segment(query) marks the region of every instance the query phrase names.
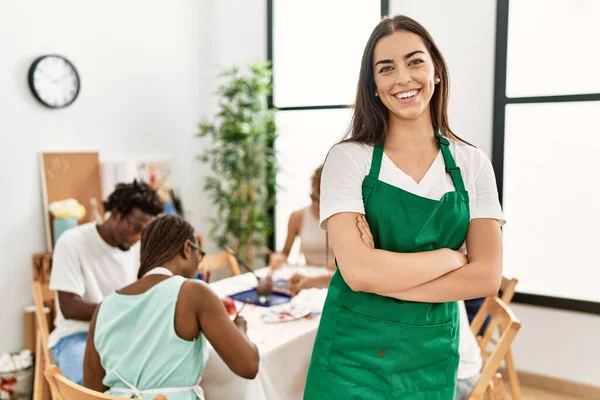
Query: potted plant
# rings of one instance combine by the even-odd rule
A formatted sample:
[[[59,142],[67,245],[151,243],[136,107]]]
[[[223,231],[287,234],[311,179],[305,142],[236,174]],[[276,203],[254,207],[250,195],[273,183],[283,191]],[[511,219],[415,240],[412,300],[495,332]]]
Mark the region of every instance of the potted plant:
[[[243,71],[235,66],[219,75],[224,82],[218,87],[219,103],[219,110],[213,123],[204,121],[198,125],[198,137],[209,137],[212,143],[198,158],[212,169],[212,175],[206,178],[204,188],[212,199],[217,215],[211,222],[210,236],[221,247],[229,246],[251,266],[257,256],[263,255],[273,225],[270,211],[274,205],[275,184],[278,167],[273,145],[276,135],[274,112],[268,105],[268,97],[271,92],[271,69],[269,63],[254,64]]]
[[[53,227],[54,243],[56,243],[59,237],[67,230],[77,226],[81,220],[86,216],[86,208],[75,199],[69,198],[63,200],[55,201],[49,204],[49,210],[53,217]]]

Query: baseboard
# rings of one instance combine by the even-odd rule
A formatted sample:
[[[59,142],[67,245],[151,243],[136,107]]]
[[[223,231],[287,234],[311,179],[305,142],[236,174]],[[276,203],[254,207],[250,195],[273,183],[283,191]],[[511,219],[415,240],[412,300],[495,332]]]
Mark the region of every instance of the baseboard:
[[[521,387],[525,386],[539,389],[553,393],[588,400],[600,400],[600,386],[594,386],[567,380],[524,371],[518,371],[518,375]],[[506,378],[507,374],[502,370],[502,375]]]

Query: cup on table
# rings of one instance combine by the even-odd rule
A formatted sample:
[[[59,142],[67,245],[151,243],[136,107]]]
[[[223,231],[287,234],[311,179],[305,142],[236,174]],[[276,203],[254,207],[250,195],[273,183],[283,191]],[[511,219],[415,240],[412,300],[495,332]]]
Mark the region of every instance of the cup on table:
[[[257,289],[256,287],[258,300],[261,303],[265,303],[270,297],[272,293],[273,285],[272,279],[262,278],[258,278],[257,285]]]

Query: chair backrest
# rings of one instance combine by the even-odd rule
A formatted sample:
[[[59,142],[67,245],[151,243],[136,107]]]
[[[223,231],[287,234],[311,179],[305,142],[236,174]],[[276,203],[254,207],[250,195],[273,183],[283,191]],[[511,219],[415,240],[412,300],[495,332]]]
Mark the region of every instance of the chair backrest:
[[[200,268],[203,272],[205,276],[205,280],[208,282],[210,275],[214,270],[222,268],[228,268],[232,276],[238,275],[242,274],[240,268],[235,256],[225,251],[220,252],[215,254],[208,254],[204,256],[200,264]]]
[[[70,381],[62,375],[59,368],[55,365],[50,365],[45,370],[44,374],[50,386],[53,400],[122,400],[122,398],[108,395],[91,390]],[[159,395],[154,397],[154,400],[167,400],[167,396]]]
[[[49,288],[52,265],[52,252],[44,252],[42,253],[34,254],[32,258],[32,271],[33,281],[40,283],[42,296],[44,305],[50,309],[50,318],[51,324],[49,327],[49,332],[54,328],[53,324],[56,313],[55,304],[55,292]]]
[[[521,326],[520,322],[506,304],[499,297],[495,296],[486,298],[471,324],[471,330],[476,337],[482,351],[483,362],[483,366],[480,378],[474,388],[469,399],[479,399],[484,395],[489,383],[495,376],[501,363],[510,349],[510,347],[518,332]],[[478,335],[488,315],[490,318],[488,328],[486,329],[483,337]],[[493,332],[499,332],[500,339],[496,341],[492,341]],[[496,346],[491,350],[487,349],[493,344]]]
[[[40,281],[34,281],[32,284],[32,290],[35,306],[36,325],[37,327],[36,336],[41,346],[42,355],[45,367],[49,365],[51,361],[48,345],[49,328],[45,310],[42,285]]]
[[[505,304],[510,304],[515,294],[516,286],[519,280],[515,278],[508,278],[503,276],[500,287],[500,297]]]

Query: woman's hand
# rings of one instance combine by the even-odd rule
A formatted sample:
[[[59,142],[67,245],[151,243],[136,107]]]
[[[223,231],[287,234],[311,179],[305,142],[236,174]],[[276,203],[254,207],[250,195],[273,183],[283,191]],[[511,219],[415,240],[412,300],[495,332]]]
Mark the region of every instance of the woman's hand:
[[[245,319],[242,316],[238,315],[233,321],[233,322],[238,328],[240,330],[245,333],[247,332],[247,323]]]
[[[302,290],[307,289],[313,287],[310,278],[298,273],[296,273],[288,280],[287,285],[289,290],[292,296],[296,295]]]
[[[452,251],[456,261],[456,269],[460,268],[468,264],[469,262],[467,255],[464,253],[459,251],[449,250]]]
[[[357,217],[357,226],[360,232],[361,238],[366,245],[372,249],[375,248],[372,234],[365,216],[361,215]],[[448,253],[448,259],[452,260],[453,270],[457,269],[465,265],[469,262],[466,254],[462,252],[449,249],[440,249]]]
[[[361,235],[361,238],[366,245],[370,248],[375,249],[373,237],[370,230],[368,223],[364,215],[357,216],[357,226]]]
[[[269,266],[273,269],[275,270],[280,268],[285,265],[287,261],[287,257],[282,253],[271,253],[269,257]]]

